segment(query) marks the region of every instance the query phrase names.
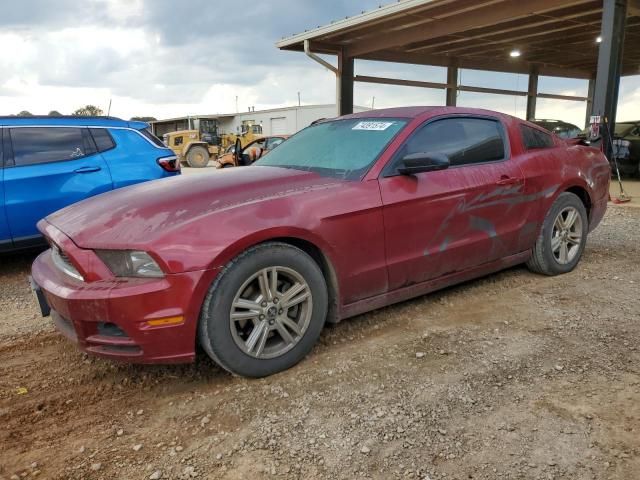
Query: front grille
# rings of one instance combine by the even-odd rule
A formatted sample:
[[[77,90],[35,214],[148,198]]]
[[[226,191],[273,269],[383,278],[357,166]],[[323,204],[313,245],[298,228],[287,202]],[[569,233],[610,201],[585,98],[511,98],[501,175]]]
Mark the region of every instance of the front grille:
[[[67,255],[55,244],[52,247],[52,258],[55,265],[62,271],[66,274],[75,279],[80,281],[84,280],[82,276],[74,266]]]

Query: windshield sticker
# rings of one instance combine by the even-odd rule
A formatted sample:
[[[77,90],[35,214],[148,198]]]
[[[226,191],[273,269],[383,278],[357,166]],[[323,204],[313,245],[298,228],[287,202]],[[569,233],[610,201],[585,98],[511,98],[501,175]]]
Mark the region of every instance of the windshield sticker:
[[[394,122],[365,121],[362,121],[355,125],[351,130],[358,130],[379,131],[383,131],[394,124]]]

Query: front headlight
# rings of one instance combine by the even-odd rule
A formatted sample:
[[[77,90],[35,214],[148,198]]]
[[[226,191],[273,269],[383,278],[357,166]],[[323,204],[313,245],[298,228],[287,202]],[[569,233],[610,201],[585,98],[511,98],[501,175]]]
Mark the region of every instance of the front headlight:
[[[159,266],[148,253],[141,251],[119,250],[96,250],[95,252],[98,256],[107,266],[116,277],[137,277],[154,278],[163,277],[164,274]]]

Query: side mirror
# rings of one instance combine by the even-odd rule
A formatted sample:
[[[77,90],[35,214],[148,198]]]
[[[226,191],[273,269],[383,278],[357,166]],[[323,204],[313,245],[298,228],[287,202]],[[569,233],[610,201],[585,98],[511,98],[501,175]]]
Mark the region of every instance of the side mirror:
[[[446,154],[440,153],[419,152],[419,153],[410,154],[403,157],[397,169],[400,174],[405,175],[412,175],[423,172],[442,170],[449,168],[450,164],[450,160]]]

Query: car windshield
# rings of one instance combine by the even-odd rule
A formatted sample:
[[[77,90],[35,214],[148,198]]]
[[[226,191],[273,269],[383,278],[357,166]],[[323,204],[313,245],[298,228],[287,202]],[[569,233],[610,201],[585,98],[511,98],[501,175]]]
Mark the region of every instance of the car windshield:
[[[406,119],[380,118],[357,118],[353,119],[343,119],[325,122],[310,126],[290,138],[253,165],[262,166],[273,166],[311,171],[324,175],[342,178],[351,180],[361,178],[376,160],[390,142],[407,123]]]

